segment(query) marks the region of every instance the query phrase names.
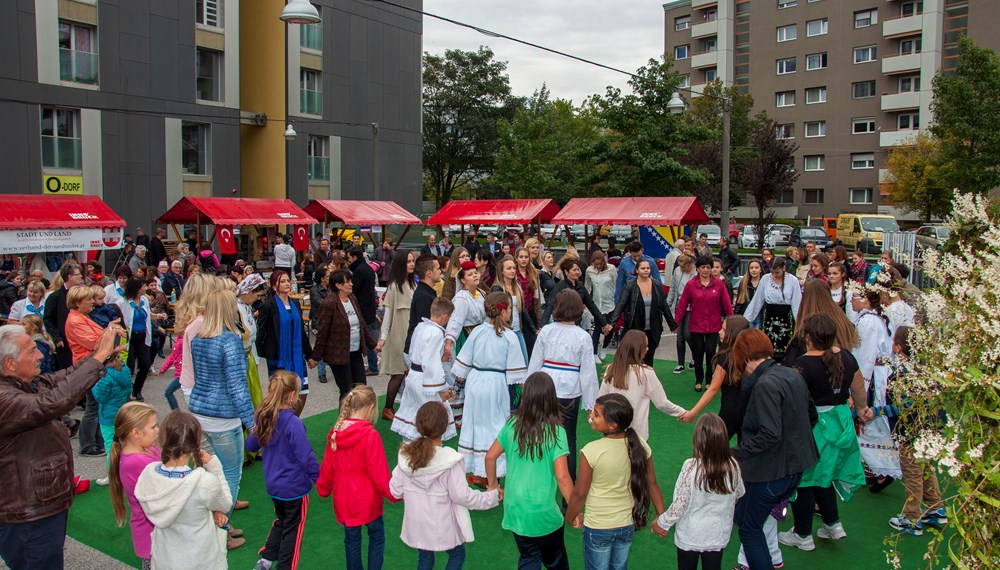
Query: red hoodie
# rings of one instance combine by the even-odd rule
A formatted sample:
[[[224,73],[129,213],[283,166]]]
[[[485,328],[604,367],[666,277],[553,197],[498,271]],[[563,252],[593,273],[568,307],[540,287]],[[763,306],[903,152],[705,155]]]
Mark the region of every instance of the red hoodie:
[[[328,443],[336,435],[336,450],[328,444],[321,467],[320,475],[316,485],[318,494],[322,497],[330,496],[332,491],[334,513],[338,524],[351,527],[364,525],[383,515],[383,497],[398,503],[389,490],[390,473],[380,436],[371,423],[357,419],[347,419],[336,434],[333,429],[328,436]]]

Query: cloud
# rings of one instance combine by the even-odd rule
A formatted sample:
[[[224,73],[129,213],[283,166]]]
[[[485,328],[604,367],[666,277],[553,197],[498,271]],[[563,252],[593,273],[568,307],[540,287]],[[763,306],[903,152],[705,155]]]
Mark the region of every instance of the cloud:
[[[437,0],[423,2],[426,11],[578,56],[632,73],[652,58],[659,58],[663,52],[663,17],[662,0],[580,0],[571,2],[550,0],[509,0],[502,2]],[[430,17],[424,17],[423,51],[441,55],[446,49],[476,50],[481,45],[490,46],[498,60],[507,61],[512,90],[517,95],[528,96],[545,82],[554,97],[572,100],[578,104],[591,94],[602,93],[610,85],[627,91],[628,76],[506,40],[489,36]]]

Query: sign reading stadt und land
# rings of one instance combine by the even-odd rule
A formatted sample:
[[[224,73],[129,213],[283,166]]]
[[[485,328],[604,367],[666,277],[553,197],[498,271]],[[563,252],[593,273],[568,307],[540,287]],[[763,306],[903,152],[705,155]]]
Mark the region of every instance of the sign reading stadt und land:
[[[45,229],[15,230],[0,230],[0,254],[38,253],[52,251],[72,251],[116,249],[121,247],[123,232],[123,227],[104,227],[102,228],[67,228]]]

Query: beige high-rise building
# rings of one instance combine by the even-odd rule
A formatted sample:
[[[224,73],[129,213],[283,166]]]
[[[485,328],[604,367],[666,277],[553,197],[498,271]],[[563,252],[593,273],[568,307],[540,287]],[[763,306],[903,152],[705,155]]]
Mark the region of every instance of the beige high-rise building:
[[[781,125],[777,136],[794,140],[799,146],[794,165],[800,174],[794,190],[781,197],[774,209],[779,217],[835,216],[843,212],[882,212],[913,219],[885,204],[879,182],[884,179],[887,151],[931,124],[932,78],[941,70],[954,70],[960,36],[967,35],[981,45],[995,50],[1000,46],[1000,0],[676,0],[665,3],[665,50],[685,78],[683,86],[697,93],[716,78],[754,96],[755,110],[764,110]],[[751,217],[751,208],[735,208],[735,218]]]

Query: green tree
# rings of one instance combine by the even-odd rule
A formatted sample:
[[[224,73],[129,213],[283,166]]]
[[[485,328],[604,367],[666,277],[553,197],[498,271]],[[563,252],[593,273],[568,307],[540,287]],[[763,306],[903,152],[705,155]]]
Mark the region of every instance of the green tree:
[[[941,73],[935,77],[933,86],[934,98],[931,108],[934,114],[934,122],[930,129],[941,141],[941,153],[944,161],[950,163],[952,186],[967,192],[983,195],[1000,186],[1000,57],[992,50],[978,46],[970,39],[964,38],[959,41],[959,56],[954,74]]]
[[[585,156],[585,150],[599,138],[599,122],[588,109],[576,109],[570,101],[561,99],[552,100],[545,85],[536,91],[525,106],[518,109],[512,121],[502,121],[498,123],[499,147],[493,177],[489,182],[515,198],[551,198],[563,204],[572,198],[593,194],[586,180],[592,173],[593,165]]]
[[[755,222],[758,238],[758,251],[763,249],[767,229],[775,219],[771,206],[778,197],[792,188],[799,175],[794,169],[794,154],[799,146],[776,136],[778,123],[761,111],[750,123],[749,143],[757,151],[749,155],[744,155],[737,165],[734,177],[734,184],[754,205],[757,211]]]
[[[941,141],[934,136],[921,132],[905,144],[894,147],[888,155],[887,166],[891,190],[887,200],[905,210],[920,214],[928,222],[934,217],[943,217],[951,213],[953,196],[953,173],[943,155]]]
[[[596,193],[605,196],[627,196],[642,195],[657,196],[690,195],[690,188],[707,184],[708,174],[705,169],[692,167],[686,164],[689,143],[707,140],[710,136],[709,130],[702,126],[688,122],[680,115],[672,114],[667,105],[680,82],[680,78],[669,59],[663,62],[650,60],[645,67],[640,68],[629,82],[633,92],[624,95],[619,88],[608,87],[605,96],[595,95],[590,102],[606,133],[591,146],[590,158],[598,167],[593,178]]]
[[[512,95],[506,70],[507,62],[495,61],[492,50],[481,46],[478,51],[447,50],[443,56],[424,53],[423,88],[423,157],[425,193],[439,206],[449,201],[455,194],[476,186],[490,176],[498,149],[497,122],[502,119],[511,120],[520,101]]]

